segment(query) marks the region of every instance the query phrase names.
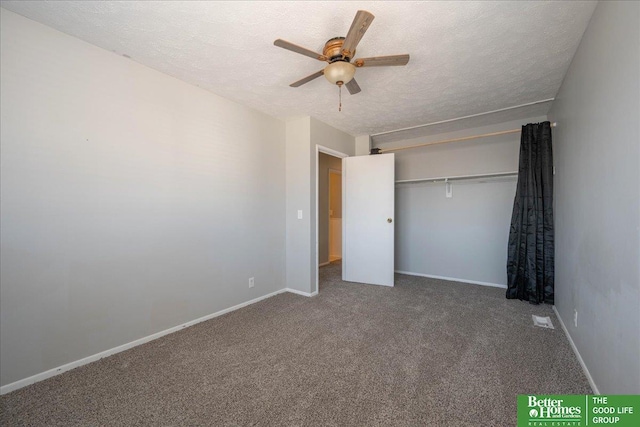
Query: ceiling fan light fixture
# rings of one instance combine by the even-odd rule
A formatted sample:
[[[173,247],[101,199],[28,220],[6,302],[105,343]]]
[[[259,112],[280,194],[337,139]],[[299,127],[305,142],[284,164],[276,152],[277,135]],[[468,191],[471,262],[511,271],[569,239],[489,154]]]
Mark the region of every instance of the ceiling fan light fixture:
[[[339,85],[346,84],[352,80],[356,71],[356,67],[352,64],[348,62],[344,61],[336,61],[326,66],[324,70],[324,75],[330,83]]]

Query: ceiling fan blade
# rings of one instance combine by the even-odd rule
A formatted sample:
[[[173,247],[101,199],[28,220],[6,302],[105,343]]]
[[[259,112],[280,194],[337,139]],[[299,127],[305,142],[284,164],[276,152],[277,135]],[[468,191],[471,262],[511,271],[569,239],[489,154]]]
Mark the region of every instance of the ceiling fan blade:
[[[324,69],[323,69],[319,71],[306,77],[291,84],[290,83],[290,87],[298,87],[315,79],[323,75],[324,73]]]
[[[404,66],[409,62],[410,56],[409,54],[405,54],[401,55],[396,55],[365,58],[361,58],[357,59],[352,63],[357,67],[385,66]]]
[[[350,81],[345,85],[351,95],[353,95],[359,93],[361,90],[355,79],[353,79]]]
[[[341,52],[343,55],[351,57],[357,46],[370,25],[374,18],[374,15],[369,12],[363,10],[359,10],[356,15],[348,32],[344,41]]]
[[[313,51],[281,39],[274,40],[274,45],[297,53],[316,59],[322,61],[327,61],[327,58],[323,55]]]

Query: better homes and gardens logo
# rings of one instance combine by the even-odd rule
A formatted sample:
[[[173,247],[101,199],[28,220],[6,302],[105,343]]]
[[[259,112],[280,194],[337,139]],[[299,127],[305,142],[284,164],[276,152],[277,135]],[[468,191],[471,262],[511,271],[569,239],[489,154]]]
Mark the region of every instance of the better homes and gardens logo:
[[[529,421],[541,424],[526,424],[529,425],[534,425],[544,426],[546,422],[557,423],[548,425],[579,425],[574,423],[584,420],[584,400],[583,396],[563,396],[557,397],[528,395],[526,405],[528,411]],[[564,423],[556,424],[560,422]]]
[[[640,427],[640,395],[610,395],[606,396],[584,395],[518,395],[518,427],[578,427],[612,425],[619,427]]]

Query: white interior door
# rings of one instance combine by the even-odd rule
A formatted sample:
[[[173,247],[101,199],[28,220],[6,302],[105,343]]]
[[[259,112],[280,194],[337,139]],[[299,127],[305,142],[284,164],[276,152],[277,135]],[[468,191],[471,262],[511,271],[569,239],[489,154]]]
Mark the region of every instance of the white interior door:
[[[343,280],[370,284],[394,286],[394,154],[388,154],[350,157],[343,159],[343,255],[342,272]]]

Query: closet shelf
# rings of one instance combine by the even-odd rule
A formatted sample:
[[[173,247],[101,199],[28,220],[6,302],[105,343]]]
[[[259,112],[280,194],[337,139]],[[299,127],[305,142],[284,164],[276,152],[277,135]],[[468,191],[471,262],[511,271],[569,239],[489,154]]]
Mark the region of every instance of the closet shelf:
[[[426,182],[449,182],[463,180],[490,178],[514,176],[518,175],[517,171],[511,172],[502,172],[482,174],[443,177],[421,178],[417,179],[397,180],[394,182],[397,184],[413,183]]]

